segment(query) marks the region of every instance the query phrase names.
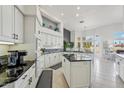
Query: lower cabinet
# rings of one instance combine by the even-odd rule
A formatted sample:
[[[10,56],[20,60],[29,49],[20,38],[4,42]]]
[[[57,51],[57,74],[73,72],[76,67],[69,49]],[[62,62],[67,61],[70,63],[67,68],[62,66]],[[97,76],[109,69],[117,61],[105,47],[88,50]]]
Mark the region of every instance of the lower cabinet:
[[[45,62],[45,68],[50,67],[50,54],[43,55],[46,57],[44,57],[45,59],[44,58]]]
[[[14,83],[9,83],[11,84],[8,84],[0,88],[14,88]]]
[[[36,68],[35,64],[33,65],[32,66],[29,70],[31,71],[29,71],[30,75],[28,76],[30,76],[28,80],[29,86],[31,88],[35,88],[36,84],[36,80],[35,77],[36,79],[35,70],[35,66]]]
[[[120,74],[119,75],[124,82],[124,62],[122,62],[124,61],[120,62],[120,70],[119,68]]]
[[[62,54],[60,53],[50,53],[52,54],[48,54],[44,55],[44,64],[46,68],[57,64],[61,62],[62,60]]]
[[[64,75],[66,79],[66,81],[67,81],[69,86],[71,86],[71,81],[70,72],[71,68],[70,67],[70,63],[67,59],[63,57],[62,64]]]
[[[36,84],[35,77],[35,64],[34,64],[28,69],[30,70],[28,70],[16,81],[15,82],[14,86],[15,84],[15,88],[32,88],[30,87],[34,88]]]
[[[42,71],[43,67],[44,69],[45,64],[44,60],[45,62],[44,57],[44,55],[42,56],[37,59],[36,70],[36,76],[39,77],[41,75]]]
[[[117,74],[117,76],[118,74],[123,81],[124,81],[124,58],[120,57],[121,56],[116,56],[116,68],[117,72],[116,70]]]
[[[91,62],[86,62],[88,61],[84,62],[86,61],[82,62],[71,62],[67,59],[64,57],[63,56],[62,62],[62,66],[64,75],[69,87],[73,88],[90,87],[91,81]]]

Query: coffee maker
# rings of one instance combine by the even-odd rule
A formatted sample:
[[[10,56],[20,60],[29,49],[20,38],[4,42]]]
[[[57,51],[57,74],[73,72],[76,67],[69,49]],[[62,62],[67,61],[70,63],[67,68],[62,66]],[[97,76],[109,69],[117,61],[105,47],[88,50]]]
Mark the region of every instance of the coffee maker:
[[[8,67],[7,71],[7,75],[10,77],[14,77],[17,76],[21,73],[23,72],[23,66],[26,66],[26,62],[25,64],[24,59],[23,57],[27,55],[27,52],[24,50],[18,51],[20,50],[13,50],[11,51],[7,51],[10,53],[8,57],[8,64],[7,69]]]

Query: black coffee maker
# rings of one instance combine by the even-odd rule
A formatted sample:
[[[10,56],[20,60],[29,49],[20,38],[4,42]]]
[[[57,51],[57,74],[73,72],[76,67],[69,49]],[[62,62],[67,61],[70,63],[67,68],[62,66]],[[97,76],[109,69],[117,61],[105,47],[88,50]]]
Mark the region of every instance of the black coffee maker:
[[[25,64],[24,59],[23,57],[27,55],[27,52],[24,50],[18,51],[20,50],[14,50],[12,51],[7,51],[10,53],[8,57],[8,66],[6,67],[8,67],[7,71],[7,75],[10,77],[13,77],[14,75],[14,77],[19,75],[19,74],[23,72],[23,66],[26,66],[26,62]]]

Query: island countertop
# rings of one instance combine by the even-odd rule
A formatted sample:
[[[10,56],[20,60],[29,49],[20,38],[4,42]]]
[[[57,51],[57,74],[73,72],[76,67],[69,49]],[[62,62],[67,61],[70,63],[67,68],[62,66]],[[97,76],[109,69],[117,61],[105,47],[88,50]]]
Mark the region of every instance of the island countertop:
[[[33,65],[35,61],[25,61],[25,62],[27,65],[23,67],[24,69],[22,73],[16,77],[8,77],[7,74],[6,69],[2,70],[2,72],[0,74],[0,87],[4,86],[5,85],[13,82],[19,79],[29,68]]]
[[[122,58],[124,58],[124,54],[115,54],[118,56]]]
[[[88,61],[86,62],[91,61],[92,61],[92,57],[88,56],[83,57],[85,56],[77,56],[74,54],[64,54],[63,56],[71,62],[83,62]]]

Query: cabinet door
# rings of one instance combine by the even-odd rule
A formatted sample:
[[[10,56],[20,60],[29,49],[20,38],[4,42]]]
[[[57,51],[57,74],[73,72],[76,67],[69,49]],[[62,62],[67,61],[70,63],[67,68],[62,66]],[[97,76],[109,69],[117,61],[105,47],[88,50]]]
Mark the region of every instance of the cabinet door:
[[[71,77],[70,75],[71,79],[71,87],[89,87],[90,85],[91,75],[91,71],[90,73],[91,69],[90,70],[91,66],[90,62],[74,62],[72,63],[71,64]]]
[[[40,39],[41,28],[38,20],[36,20],[36,32],[35,33],[38,39],[39,38]]]
[[[29,81],[29,72],[27,70],[15,83],[15,87],[18,88],[22,88],[29,87],[28,84],[29,84],[28,79]]]
[[[49,67],[50,65],[49,58],[50,60],[49,55],[50,54],[46,54],[45,57],[44,61],[45,59],[45,67]]]
[[[49,35],[47,35],[47,44],[49,48],[51,45],[51,36]]]
[[[124,81],[124,64],[121,60],[120,65],[120,76],[123,81]]]
[[[35,71],[35,64],[31,66],[33,67],[30,68],[30,75],[29,82],[30,88],[35,88],[36,84]]]
[[[0,36],[2,35],[2,6],[0,6]],[[2,37],[0,37],[0,38],[1,38]]]
[[[10,5],[5,5],[3,6],[2,7],[2,36],[6,39],[4,40],[14,42],[13,33],[14,35],[14,6]]]
[[[23,14],[19,11],[21,10],[18,10],[15,6],[15,42],[18,43],[23,43],[23,34],[24,28],[23,23],[24,25],[23,19],[24,21],[23,16]]]
[[[38,5],[36,9],[37,9],[36,13],[37,11],[37,18],[41,26],[42,26],[42,18],[39,6]]]
[[[66,58],[66,61],[65,66],[66,64],[65,69],[65,76],[69,86],[71,85],[71,81],[70,74],[71,76],[70,71],[71,73],[70,68],[70,63]]]
[[[55,55],[54,58],[54,64],[57,64],[58,62],[58,53],[53,54]]]
[[[48,47],[48,35],[46,34],[44,34],[44,40],[45,38],[44,43],[44,47]]]
[[[58,63],[62,62],[61,55],[61,53],[58,53],[58,60],[57,58],[58,62]]]

